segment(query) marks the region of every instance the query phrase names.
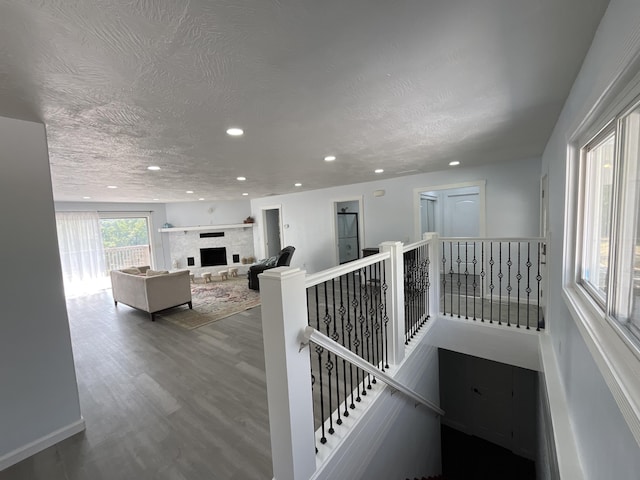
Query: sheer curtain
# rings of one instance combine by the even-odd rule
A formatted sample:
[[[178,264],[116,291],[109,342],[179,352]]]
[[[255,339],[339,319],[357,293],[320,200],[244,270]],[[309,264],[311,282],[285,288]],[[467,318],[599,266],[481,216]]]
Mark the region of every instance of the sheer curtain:
[[[56,212],[56,219],[60,254],[66,294],[70,295],[90,292],[108,286],[104,252],[98,212]]]

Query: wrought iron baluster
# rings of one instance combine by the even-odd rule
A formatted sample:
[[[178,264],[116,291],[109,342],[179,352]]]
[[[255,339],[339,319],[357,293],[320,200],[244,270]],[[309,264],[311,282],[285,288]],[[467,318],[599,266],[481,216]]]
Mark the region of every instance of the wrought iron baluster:
[[[537,274],[536,278],[537,282],[537,292],[538,296],[537,311],[537,326],[536,331],[540,331],[541,324],[541,320],[540,316],[541,312],[541,307],[540,296],[541,292],[540,285],[542,278],[540,271],[541,259],[541,242],[538,242],[538,246],[537,269]]]
[[[359,355],[360,340],[358,336],[358,330],[357,326],[359,301],[358,300],[358,292],[360,289],[359,284],[356,280],[356,271],[352,272],[353,276],[353,293],[354,297],[352,301],[353,312],[354,330],[354,341],[353,339],[354,353],[357,355]],[[360,386],[360,369],[356,367],[356,387],[357,391],[356,402],[361,402],[360,391],[359,384]],[[363,378],[364,381],[364,375]]]
[[[502,242],[498,242],[499,254],[499,264],[498,283],[499,281],[498,290],[498,294],[499,298],[498,303],[498,324],[501,325],[501,321],[502,305],[501,301],[502,293],[502,287],[501,289],[503,275],[502,270]]]
[[[370,265],[365,269],[368,269],[368,281],[365,285],[365,301],[366,307],[365,312],[366,316],[365,331],[365,335],[367,342],[367,361],[375,365],[373,342],[373,315],[374,311],[373,304],[373,285],[374,279],[372,273],[372,266]],[[367,388],[371,390],[371,383],[375,383],[375,376],[369,375],[370,382]]]
[[[328,395],[329,426],[328,433],[333,435],[334,431],[333,424],[332,391],[332,373],[334,365],[332,361],[331,352],[327,350],[327,357],[326,362],[324,365],[327,371]],[[325,313],[323,320],[326,327],[326,336],[331,337],[330,327],[332,320],[329,307],[328,290],[329,281],[323,282],[324,291]],[[320,367],[322,369],[322,363]]]
[[[494,287],[493,280],[493,267],[494,263],[493,254],[493,242],[490,242],[490,258],[489,262],[490,266],[490,282],[489,286],[490,290],[490,314],[489,323],[493,323],[493,291]]]
[[[468,269],[468,244],[469,243],[465,242],[465,272],[464,270],[465,280],[465,319],[468,319],[468,278],[469,274]]]
[[[349,350],[353,351],[352,342],[352,338],[351,334],[353,330],[353,326],[351,318],[351,310],[349,307],[349,276],[350,275],[346,274],[346,292],[347,306],[346,311],[347,319],[347,323],[345,328],[347,332],[347,338],[348,346]],[[351,401],[349,405],[350,410],[355,408],[354,397],[353,366],[349,361],[349,373],[350,397]],[[345,416],[348,416],[348,412],[345,407]]]
[[[387,298],[386,294],[388,287],[386,281],[386,268],[383,267],[382,270],[383,279],[382,288],[382,292],[384,300],[384,312],[383,316],[384,328],[384,356],[385,360],[384,367],[389,369],[388,358],[388,326],[389,318],[387,312]]]
[[[476,296],[477,284],[476,267],[477,263],[476,252],[476,247],[477,243],[475,241],[473,244],[473,257],[472,261],[473,269],[473,281],[472,285],[473,289],[473,320],[476,321]]]
[[[374,330],[376,361],[376,367],[385,370],[381,355],[382,351],[382,333],[380,319],[381,321],[381,310],[382,302],[380,286],[381,284],[381,277],[380,272],[382,265],[380,261],[374,265],[374,273],[376,278],[375,301],[371,303],[375,304],[375,319]]]
[[[442,305],[443,313],[446,317],[446,262],[445,247],[445,243],[443,240],[442,247],[442,267],[440,275],[442,276],[442,296],[441,294],[443,300]]]
[[[484,259],[485,243],[483,240],[481,243],[481,270],[480,274],[481,280],[480,296],[481,302],[481,322],[485,322],[484,313],[484,307],[485,285],[484,285],[486,273],[484,267],[485,266]]]
[[[507,264],[508,268],[507,291],[507,298],[508,296],[507,305],[507,326],[511,326],[510,319],[510,308],[511,310],[510,298],[512,289],[511,282],[511,268],[512,264],[511,255],[511,242],[508,242],[508,259]]]
[[[320,442],[324,445],[327,441],[325,431],[324,422],[325,418],[324,413],[324,394],[322,368],[322,354],[324,350],[322,346],[316,345],[315,350],[318,355],[318,362],[319,392],[320,406],[321,438]],[[315,291],[316,311],[316,327],[318,331],[321,331],[320,320],[320,303],[319,298],[318,285],[314,287]]]
[[[517,281],[517,310],[516,308],[517,316],[517,328],[520,328],[520,285],[522,277],[521,270],[521,242],[518,242],[518,251],[517,256],[518,268],[516,277]]]
[[[526,290],[527,296],[527,329],[530,329],[530,296],[531,292],[530,281],[530,271],[532,264],[530,258],[530,242],[527,242],[527,264],[526,262],[527,270],[527,286]]]
[[[344,346],[344,337],[340,337],[337,328],[337,310],[336,301],[335,278],[331,280],[332,289],[333,323],[333,331],[331,336],[332,340],[339,343]],[[339,375],[340,371],[339,368],[340,360],[338,356],[334,354],[335,381],[336,404],[337,418],[336,423],[341,426],[342,422],[340,408],[340,400]]]
[[[456,261],[457,265],[457,280],[456,284],[457,288],[457,303],[458,309],[457,314],[457,318],[461,318],[461,285],[460,266],[461,262],[460,253],[460,242],[457,242],[457,257]]]
[[[344,290],[343,277],[345,276],[339,276],[339,287],[340,305],[338,311],[340,315],[341,334],[342,342],[343,346],[347,347],[347,343],[345,335],[345,314],[348,312],[344,305]],[[342,359],[343,371],[343,381],[344,401],[345,409],[343,414],[346,417],[350,416],[347,408],[347,401],[348,394],[347,383],[347,373],[346,360]],[[338,400],[338,406],[340,403]],[[348,277],[347,282],[348,284]]]
[[[360,340],[362,349],[360,354],[361,358],[365,359],[365,346],[366,340],[364,336],[364,329],[365,317],[363,311],[363,294],[362,296],[363,289],[366,284],[366,275],[364,281],[362,281],[364,268],[359,271],[360,275],[359,296],[359,305],[358,322],[360,326]],[[366,395],[365,376],[368,378],[369,374],[363,371],[363,388],[360,395]]]
[[[453,277],[454,273],[453,262],[453,256],[452,252],[453,242],[449,241],[450,249],[450,272],[451,296],[451,312],[450,316],[453,317],[453,313],[454,307],[453,309],[454,293],[454,286]]]
[[[429,244],[425,245],[426,257],[426,267],[425,265],[426,273],[426,301],[425,305],[426,317],[428,320],[430,317],[430,289],[431,285],[430,270],[430,262],[431,264],[430,255],[431,253]]]

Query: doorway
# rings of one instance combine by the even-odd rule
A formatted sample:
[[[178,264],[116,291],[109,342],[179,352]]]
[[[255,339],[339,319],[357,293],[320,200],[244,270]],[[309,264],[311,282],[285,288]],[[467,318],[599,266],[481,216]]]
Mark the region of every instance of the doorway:
[[[360,254],[362,243],[362,225],[361,204],[362,198],[339,201],[334,202],[335,228],[336,254],[338,264],[343,264],[360,258]]]
[[[281,214],[281,206],[276,206],[263,209],[264,239],[264,246],[266,257],[272,257],[277,255],[282,248]]]

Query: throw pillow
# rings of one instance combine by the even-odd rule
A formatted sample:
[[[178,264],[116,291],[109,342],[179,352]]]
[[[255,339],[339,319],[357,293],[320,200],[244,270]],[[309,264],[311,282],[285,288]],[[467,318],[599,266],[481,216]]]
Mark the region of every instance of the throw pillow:
[[[277,256],[273,256],[268,259],[266,263],[266,266],[270,267],[274,267],[276,266],[278,257]]]
[[[136,267],[132,267],[130,268],[125,268],[121,270],[120,271],[124,273],[136,275],[138,275],[142,272]]]
[[[146,276],[148,277],[153,276],[164,275],[169,273],[169,272],[165,270],[159,271],[148,269],[146,272]]]

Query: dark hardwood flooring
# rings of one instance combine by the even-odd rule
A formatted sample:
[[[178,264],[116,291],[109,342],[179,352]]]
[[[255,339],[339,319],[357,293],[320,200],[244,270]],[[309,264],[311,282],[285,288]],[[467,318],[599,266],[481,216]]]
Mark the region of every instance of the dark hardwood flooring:
[[[0,480],[58,480],[169,479],[173,480],[224,479],[271,479],[272,473],[260,307],[227,318],[189,332],[162,320],[151,322],[146,314],[122,305],[114,307],[109,290],[96,294],[67,301],[82,412],[87,430],[1,472]]]

